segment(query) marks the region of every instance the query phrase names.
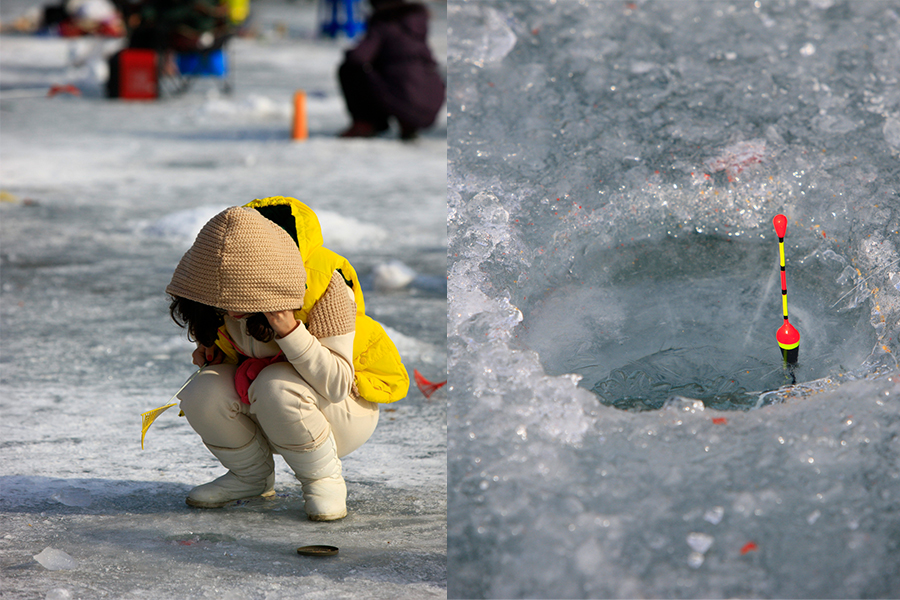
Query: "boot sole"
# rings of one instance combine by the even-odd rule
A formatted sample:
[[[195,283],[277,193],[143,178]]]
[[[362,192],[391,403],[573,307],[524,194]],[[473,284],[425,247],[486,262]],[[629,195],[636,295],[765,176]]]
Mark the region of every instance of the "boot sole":
[[[258,495],[250,496],[242,498],[237,498],[219,502],[212,502],[196,500],[189,497],[186,498],[186,504],[193,507],[200,508],[221,508],[238,501],[259,498],[268,499],[275,496],[275,491],[274,490]]]
[[[325,521],[332,521],[341,519],[346,517],[348,513],[346,510],[339,514],[325,515],[308,515],[309,520],[322,522]]]

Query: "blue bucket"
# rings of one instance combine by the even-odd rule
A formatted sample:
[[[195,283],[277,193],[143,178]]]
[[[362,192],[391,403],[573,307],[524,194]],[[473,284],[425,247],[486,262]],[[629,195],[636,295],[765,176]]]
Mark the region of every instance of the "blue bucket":
[[[201,53],[179,53],[176,57],[178,68],[182,75],[189,76],[208,76],[223,77],[227,72],[227,61],[225,52],[221,49]]]

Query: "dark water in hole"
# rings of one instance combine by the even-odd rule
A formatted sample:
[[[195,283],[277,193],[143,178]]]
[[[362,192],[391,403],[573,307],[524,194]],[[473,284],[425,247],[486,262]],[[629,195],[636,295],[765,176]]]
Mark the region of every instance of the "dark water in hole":
[[[721,409],[748,409],[756,406],[761,393],[797,382],[809,381],[858,367],[872,349],[876,339],[864,306],[847,309],[847,301],[840,299],[851,287],[836,283],[846,265],[838,255],[819,252],[814,248],[786,247],[790,321],[801,333],[799,364],[789,368],[784,365],[774,332],[783,323],[777,241],[743,241],[697,234],[617,248],[589,250],[575,262],[570,282],[549,291],[522,321],[526,342],[541,355],[545,367],[550,374],[577,373],[583,376],[581,385],[594,391],[603,403],[627,410],[660,409],[672,395],[700,399],[709,407]]]

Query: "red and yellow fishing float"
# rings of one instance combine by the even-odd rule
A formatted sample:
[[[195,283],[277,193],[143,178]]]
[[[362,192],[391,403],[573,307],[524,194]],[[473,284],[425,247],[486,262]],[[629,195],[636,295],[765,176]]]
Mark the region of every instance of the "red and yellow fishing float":
[[[798,362],[800,335],[799,331],[790,324],[788,316],[787,291],[784,246],[784,240],[787,224],[787,217],[781,213],[773,218],[773,223],[779,242],[779,250],[781,277],[783,313],[784,324],[776,332],[776,339],[781,350],[785,363],[794,365]]]

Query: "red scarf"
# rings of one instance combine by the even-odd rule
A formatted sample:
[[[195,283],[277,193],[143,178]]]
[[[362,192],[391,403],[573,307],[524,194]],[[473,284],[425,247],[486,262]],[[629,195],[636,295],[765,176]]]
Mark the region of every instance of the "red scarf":
[[[281,362],[286,360],[282,351],[276,355],[268,358],[257,358],[249,357],[242,361],[237,368],[234,381],[235,389],[243,403],[250,405],[248,393],[250,386],[264,368],[276,362]]]

